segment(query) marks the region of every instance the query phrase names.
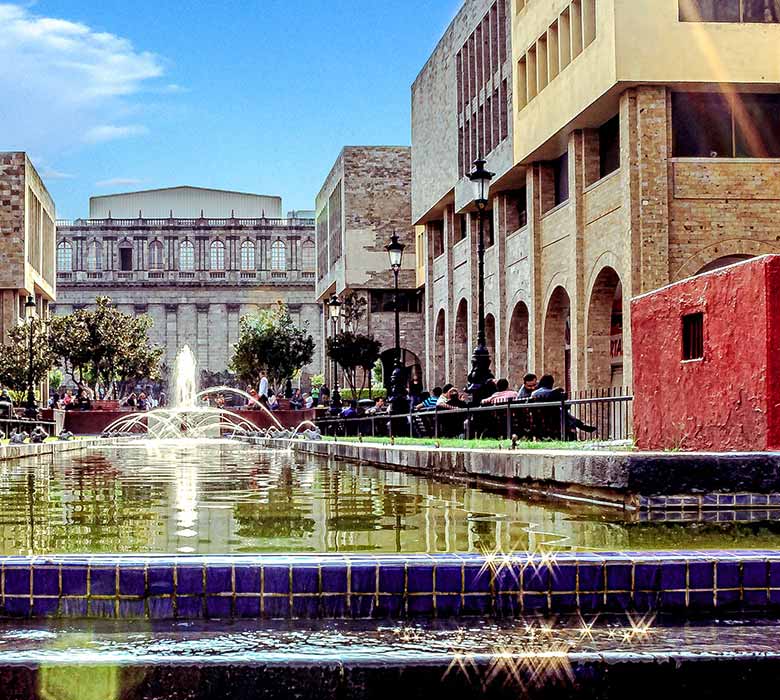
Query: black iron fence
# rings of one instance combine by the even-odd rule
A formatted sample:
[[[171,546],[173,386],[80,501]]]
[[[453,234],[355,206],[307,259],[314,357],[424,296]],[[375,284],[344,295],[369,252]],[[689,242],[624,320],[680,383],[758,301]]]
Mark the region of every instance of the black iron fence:
[[[323,435],[335,437],[355,437],[359,436],[386,437],[451,438],[492,438],[499,439],[575,441],[580,440],[632,440],[632,408],[633,396],[609,390],[605,395],[550,402],[513,401],[496,405],[457,409],[439,408],[394,415],[384,413],[350,418],[330,417],[318,419],[316,423]]]

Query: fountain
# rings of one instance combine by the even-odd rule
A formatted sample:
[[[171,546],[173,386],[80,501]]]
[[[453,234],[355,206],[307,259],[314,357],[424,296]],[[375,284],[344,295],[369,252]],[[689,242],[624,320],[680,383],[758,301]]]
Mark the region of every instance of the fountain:
[[[197,362],[189,346],[185,345],[177,355],[172,380],[171,407],[155,409],[151,411],[128,414],[111,423],[104,431],[104,436],[141,436],[153,439],[218,438],[224,435],[248,435],[258,432],[258,427],[252,422],[235,412],[222,408],[211,407],[202,403],[211,395],[228,391],[244,396],[257,403],[255,399],[245,392],[227,387],[217,387],[197,393]],[[284,428],[268,408],[258,403],[259,408],[266,412],[279,431]]]

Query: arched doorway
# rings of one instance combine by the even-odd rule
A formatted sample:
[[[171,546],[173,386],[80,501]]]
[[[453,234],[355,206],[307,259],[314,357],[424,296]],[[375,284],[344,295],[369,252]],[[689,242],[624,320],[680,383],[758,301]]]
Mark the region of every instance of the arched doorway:
[[[554,291],[549,301],[544,325],[543,346],[543,372],[554,376],[556,383],[570,391],[571,383],[571,343],[570,300],[569,295],[563,287],[559,286]]]
[[[445,378],[445,381],[457,385],[464,382],[469,370],[469,359],[468,306],[467,302],[464,298],[458,306],[456,317],[454,330],[453,345],[451,353],[452,363],[450,369],[451,376]]]
[[[436,322],[434,336],[434,350],[433,354],[434,362],[430,379],[434,386],[442,386],[446,379],[447,374],[446,359],[446,352],[447,348],[446,337],[446,318],[444,310],[440,310]]]
[[[407,387],[412,389],[415,384],[422,385],[423,381],[422,374],[422,368],[418,356],[414,353],[401,347],[401,361],[406,374]],[[395,364],[396,353],[394,348],[390,348],[380,354],[380,361],[382,365],[383,383],[389,394],[392,374]]]
[[[495,317],[491,314],[487,314],[485,317],[485,328],[486,346],[490,354],[491,360],[491,366],[495,374],[498,364],[498,358],[496,354],[496,324]]]
[[[528,360],[529,336],[529,315],[528,308],[525,303],[519,301],[514,308],[510,323],[508,346],[508,366],[507,373],[511,386],[519,386],[522,381],[522,377],[529,371]]]
[[[750,259],[755,256],[744,254],[723,256],[712,261],[703,266],[695,275],[699,275]]]
[[[619,276],[613,268],[605,267],[599,272],[592,289],[588,308],[587,325],[586,374],[588,389],[604,389],[623,386],[623,303],[622,284]]]

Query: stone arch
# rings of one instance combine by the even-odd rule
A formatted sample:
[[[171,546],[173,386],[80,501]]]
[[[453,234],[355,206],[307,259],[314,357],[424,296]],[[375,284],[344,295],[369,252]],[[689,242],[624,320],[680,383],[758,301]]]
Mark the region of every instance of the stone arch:
[[[529,311],[525,302],[519,301],[514,307],[510,321],[508,341],[508,366],[506,374],[512,386],[519,386],[523,377],[529,370]]]
[[[544,323],[542,360],[543,372],[554,376],[557,384],[569,389],[571,385],[571,304],[569,295],[563,286],[558,286],[553,290],[548,303]]]
[[[461,379],[466,377],[469,371],[469,322],[468,303],[466,299],[462,299],[458,305],[454,325],[451,371],[451,375],[445,379],[450,383],[457,384]]]
[[[586,380],[588,388],[602,389],[623,384],[623,292],[621,278],[613,267],[605,266],[598,273],[591,288],[587,310],[587,341],[585,357],[586,371]]]
[[[433,368],[431,374],[431,382],[435,385],[442,385],[447,379],[447,373],[446,354],[447,346],[446,315],[444,309],[441,309],[437,315],[436,322],[434,329],[434,337]]]
[[[764,241],[744,239],[731,239],[717,242],[702,249],[688,259],[677,271],[671,281],[675,282],[700,273],[713,263],[724,258],[739,257],[746,259],[760,255],[780,253],[780,245]]]

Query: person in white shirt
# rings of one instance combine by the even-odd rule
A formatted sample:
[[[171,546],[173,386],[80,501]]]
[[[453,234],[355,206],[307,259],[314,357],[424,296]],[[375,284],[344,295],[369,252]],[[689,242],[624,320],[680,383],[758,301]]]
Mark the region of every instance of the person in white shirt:
[[[264,396],[268,397],[269,393],[269,383],[265,372],[261,372],[261,377],[259,385],[258,393],[260,396]]]

